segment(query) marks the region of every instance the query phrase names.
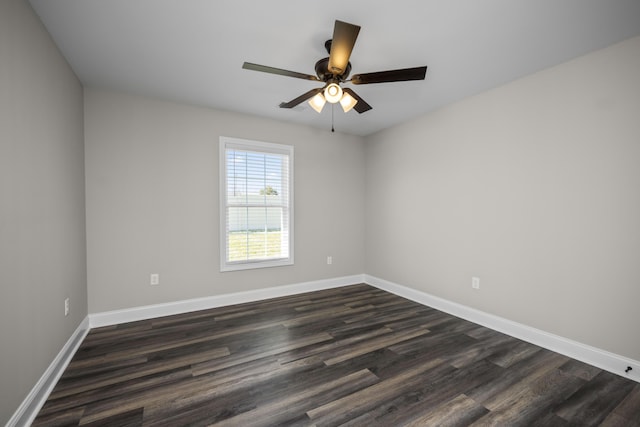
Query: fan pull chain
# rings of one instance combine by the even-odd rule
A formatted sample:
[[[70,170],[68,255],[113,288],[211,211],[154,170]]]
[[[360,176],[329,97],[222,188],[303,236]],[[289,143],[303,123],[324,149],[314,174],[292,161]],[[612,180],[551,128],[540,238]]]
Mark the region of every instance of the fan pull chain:
[[[332,116],[332,125],[331,132],[335,132],[334,127],[334,110],[335,104],[331,104]]]

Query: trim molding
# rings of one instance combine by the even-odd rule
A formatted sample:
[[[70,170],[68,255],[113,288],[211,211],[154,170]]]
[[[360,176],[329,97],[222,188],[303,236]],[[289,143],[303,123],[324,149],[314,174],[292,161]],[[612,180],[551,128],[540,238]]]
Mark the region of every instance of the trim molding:
[[[23,426],[31,425],[40,410],[56,384],[89,331],[90,327],[89,316],[85,318],[76,329],[68,340],[23,401],[6,425],[6,427]]]
[[[414,289],[372,276],[364,274],[364,282],[378,288],[419,303],[481,325],[561,354],[640,383],[640,362],[594,347],[497,316]],[[624,373],[627,367],[633,368],[630,372]]]
[[[355,275],[300,283],[213,296],[131,308],[91,314],[89,316],[91,328],[106,326],[158,317],[178,314],[224,306],[249,302],[333,288],[359,283],[364,283],[364,274]]]
[[[84,319],[71,336],[53,361],[9,420],[5,427],[30,426],[79,347],[89,332],[91,328],[111,325],[163,316],[183,313],[217,307],[261,300],[320,290],[335,288],[364,282],[364,274],[354,275],[254,290],[201,298],[99,313],[90,314]]]
[[[17,427],[31,424],[79,347],[91,328],[106,326],[164,316],[297,294],[346,286],[359,283],[365,283],[394,294],[467,320],[556,352],[640,383],[640,362],[503,318],[414,289],[366,274],[353,275],[221,295],[91,314],[83,320],[7,423],[5,427]],[[625,373],[626,366],[632,367],[632,371]]]

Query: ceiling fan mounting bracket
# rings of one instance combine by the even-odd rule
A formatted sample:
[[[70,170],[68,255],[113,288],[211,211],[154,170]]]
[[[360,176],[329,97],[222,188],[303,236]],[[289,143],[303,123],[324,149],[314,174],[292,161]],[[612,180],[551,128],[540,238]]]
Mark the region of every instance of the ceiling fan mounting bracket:
[[[327,52],[329,54],[331,53],[332,39],[330,39],[326,41],[324,45]]]

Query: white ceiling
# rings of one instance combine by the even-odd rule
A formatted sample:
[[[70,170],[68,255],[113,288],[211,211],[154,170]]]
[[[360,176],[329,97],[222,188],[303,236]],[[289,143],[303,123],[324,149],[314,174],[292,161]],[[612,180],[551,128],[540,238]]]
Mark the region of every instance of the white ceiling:
[[[130,92],[193,104],[255,115],[327,129],[331,128],[331,107],[318,114],[305,103],[291,110],[277,108],[280,102],[290,100],[320,84],[313,82],[241,69],[244,61],[311,74],[318,59],[325,57],[324,42],[332,36],[334,21],[339,19],[362,27],[351,58],[352,74],[428,65],[427,80],[365,85],[353,87],[374,109],[365,113],[335,111],[335,131],[359,135],[367,135],[410,119],[455,101],[634,36],[640,35],[640,0],[404,0],[386,1],[360,0],[325,1],[285,0],[29,0],[84,85]]]

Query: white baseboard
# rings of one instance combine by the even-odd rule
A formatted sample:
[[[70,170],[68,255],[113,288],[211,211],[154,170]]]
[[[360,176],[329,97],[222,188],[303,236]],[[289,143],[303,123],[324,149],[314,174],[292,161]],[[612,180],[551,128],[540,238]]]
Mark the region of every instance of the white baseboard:
[[[112,311],[90,314],[90,324],[92,328],[148,319],[158,317],[178,314],[224,306],[250,302],[308,292],[340,287],[364,282],[364,274],[348,276],[300,283],[254,290],[172,302]]]
[[[300,283],[288,285],[201,298],[99,313],[91,314],[84,319],[72,335],[8,422],[5,427],[19,427],[31,425],[40,410],[75,353],[91,328],[105,326],[206,309],[291,295],[320,290],[335,288],[364,282],[364,274],[355,275]]]
[[[80,345],[91,328],[147,319],[157,317],[273,298],[339,287],[361,283],[366,283],[386,291],[506,334],[581,361],[640,383],[640,362],[512,321],[373,276],[361,274],[335,278],[201,298],[92,314],[83,320],[9,421],[5,427],[27,426],[31,424]],[[632,368],[630,372],[624,373],[628,366]]]
[[[32,423],[77,350],[89,331],[89,319],[87,316],[80,324],[51,363],[13,415],[9,420],[5,427],[30,426]]]
[[[640,361],[631,359],[550,333],[469,307],[382,279],[365,274],[364,282],[373,286],[419,303],[470,321],[572,358],[640,383]],[[625,372],[627,367],[633,368],[630,372]]]

